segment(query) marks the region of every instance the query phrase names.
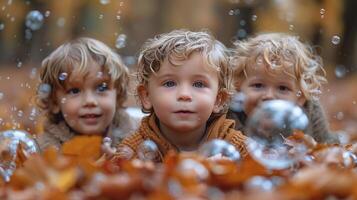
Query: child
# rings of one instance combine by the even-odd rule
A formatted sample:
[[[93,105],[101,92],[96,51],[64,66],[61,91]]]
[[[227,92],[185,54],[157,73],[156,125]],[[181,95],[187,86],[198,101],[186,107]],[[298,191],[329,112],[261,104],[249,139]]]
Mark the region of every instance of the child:
[[[244,41],[239,41],[235,43],[235,49],[233,59],[235,86],[237,91],[236,106],[231,107],[228,113],[228,118],[236,119],[236,129],[243,131],[246,119],[251,115],[254,108],[258,106],[260,102],[273,99],[282,99],[291,101],[304,108],[305,111],[309,118],[309,126],[306,133],[312,136],[317,142],[328,143],[337,142],[337,138],[329,133],[327,122],[324,114],[317,97],[321,92],[321,84],[326,82],[325,76],[325,72],[322,67],[322,62],[320,57],[314,54],[309,46],[301,43],[297,37],[281,33],[271,33],[269,34],[262,34]],[[244,102],[240,108],[239,101]]]
[[[158,156],[153,161],[161,162],[164,156],[170,151],[180,152],[185,151],[195,151],[201,144],[213,139],[223,139],[233,144],[242,155],[246,154],[244,143],[246,137],[234,129],[234,121],[226,119],[225,114],[232,87],[232,72],[228,67],[228,59],[225,46],[216,40],[208,32],[194,32],[183,30],[176,30],[168,33],[159,35],[147,41],[139,55],[137,76],[139,84],[137,88],[137,93],[141,103],[143,111],[151,114],[142,120],[140,127],[134,134],[125,139],[118,147],[114,158],[134,158],[138,157],[137,149],[143,141],[152,140],[158,147]]]
[[[114,144],[118,143],[130,132],[135,130],[137,123],[132,119],[128,115],[123,107],[123,103],[126,99],[127,95],[127,87],[129,79],[127,67],[123,63],[119,56],[103,43],[97,40],[89,38],[79,38],[61,45],[42,62],[42,70],[40,76],[40,84],[38,89],[37,102],[38,106],[44,111],[47,117],[44,126],[44,133],[39,136],[38,140],[41,150],[54,145],[58,150],[63,143],[78,135],[94,135],[107,136],[112,139]]]

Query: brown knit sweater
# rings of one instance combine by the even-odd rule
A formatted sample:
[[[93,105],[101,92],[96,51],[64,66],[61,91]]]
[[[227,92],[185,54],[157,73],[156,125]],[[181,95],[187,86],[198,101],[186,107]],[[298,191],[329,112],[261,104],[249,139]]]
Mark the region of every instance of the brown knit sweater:
[[[167,139],[163,137],[156,122],[157,117],[153,114],[144,118],[143,118],[140,126],[138,130],[132,135],[125,139],[118,145],[117,152],[114,157],[113,160],[120,158],[128,159],[129,158],[137,158],[137,147],[144,141],[149,139],[156,143],[159,149],[159,153],[158,158],[153,159],[157,162],[162,162],[166,154],[170,151],[179,152],[179,149],[174,145],[170,143]],[[242,156],[246,156],[247,152],[244,142],[246,138],[241,132],[234,129],[235,122],[232,120],[226,119],[225,114],[216,119],[211,122],[207,129],[206,135],[201,142],[202,144],[213,139],[222,139],[230,143],[235,146]],[[130,156],[127,156],[129,152]]]

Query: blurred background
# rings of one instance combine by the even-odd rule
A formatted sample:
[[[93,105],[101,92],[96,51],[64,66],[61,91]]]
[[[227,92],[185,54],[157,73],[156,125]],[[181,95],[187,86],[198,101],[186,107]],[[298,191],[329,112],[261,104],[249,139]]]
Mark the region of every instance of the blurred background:
[[[329,82],[324,88],[321,100],[326,111],[333,130],[344,132],[357,133],[357,89],[355,89],[357,82],[356,70],[357,64],[357,1],[353,0],[0,0],[0,130],[9,129],[24,129],[32,133],[37,133],[41,131],[39,119],[40,114],[34,105],[32,100],[35,93],[38,79],[38,73],[41,62],[50,52],[64,42],[80,36],[88,36],[103,41],[121,55],[124,61],[133,72],[135,68],[136,57],[143,42],[157,34],[180,28],[190,29],[195,31],[205,29],[211,32],[228,47],[232,47],[232,41],[240,40],[260,32],[285,32],[297,35],[305,42],[310,43],[323,58]],[[128,100],[127,106],[137,106],[132,94]]]

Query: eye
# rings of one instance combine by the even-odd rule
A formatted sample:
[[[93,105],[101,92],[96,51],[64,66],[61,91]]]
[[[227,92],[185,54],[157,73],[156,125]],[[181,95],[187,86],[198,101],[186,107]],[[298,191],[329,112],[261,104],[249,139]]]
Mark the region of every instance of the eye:
[[[202,88],[206,86],[205,85],[202,81],[197,81],[193,83],[193,86],[198,88]]]
[[[290,91],[290,88],[286,86],[282,85],[280,87],[279,85],[279,90],[282,91]]]
[[[76,94],[80,93],[80,89],[78,88],[72,88],[67,91],[68,94],[73,94],[71,95]]]
[[[163,86],[168,87],[173,87],[177,84],[173,81],[167,81],[163,83]]]
[[[258,89],[263,88],[264,85],[261,83],[254,83],[250,85],[251,87],[256,88]]]
[[[106,83],[102,83],[97,86],[97,91],[102,92],[106,91],[110,88],[108,88],[108,84]]]

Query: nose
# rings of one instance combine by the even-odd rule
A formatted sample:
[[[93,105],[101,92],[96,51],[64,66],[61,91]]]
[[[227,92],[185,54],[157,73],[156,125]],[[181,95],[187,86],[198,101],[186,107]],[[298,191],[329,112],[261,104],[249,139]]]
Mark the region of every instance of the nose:
[[[266,88],[266,90],[265,90],[263,95],[262,98],[263,101],[271,100],[276,99],[276,95],[274,89],[275,88]]]
[[[94,93],[89,91],[84,93],[83,104],[86,107],[94,107],[98,105],[97,99],[95,94],[92,94]]]
[[[178,99],[178,101],[188,101],[188,102],[192,101],[192,96],[191,91],[189,86],[180,86],[178,90],[178,95],[177,93]]]

